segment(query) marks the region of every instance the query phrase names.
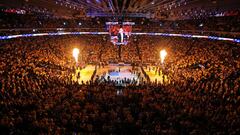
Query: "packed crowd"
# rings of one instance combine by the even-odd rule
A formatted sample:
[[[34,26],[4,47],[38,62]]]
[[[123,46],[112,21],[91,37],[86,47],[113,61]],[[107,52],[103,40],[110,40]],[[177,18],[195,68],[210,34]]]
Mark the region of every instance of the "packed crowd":
[[[168,38],[144,36],[139,36],[131,39],[129,44],[121,47],[122,52],[121,60],[118,56],[118,47],[111,44],[107,37],[85,35],[87,36],[70,36],[25,38],[10,40],[5,40],[1,42],[0,51],[1,55],[0,60],[0,128],[1,134],[72,134],[76,133],[97,134],[236,134],[240,132],[239,124],[240,102],[240,49],[238,45],[226,42],[216,42],[204,40],[199,40],[175,38]],[[166,48],[168,55],[164,63],[164,70],[171,80],[169,84],[160,84],[152,82],[142,82],[140,85],[130,84],[124,87],[115,85],[109,81],[98,83],[98,81],[91,81],[81,85],[71,80],[70,76],[73,72],[76,64],[72,56],[72,49],[76,47],[80,49],[80,65],[85,65],[89,63],[96,64],[100,62],[106,63],[124,61],[141,65],[161,67],[159,60],[159,51]]]

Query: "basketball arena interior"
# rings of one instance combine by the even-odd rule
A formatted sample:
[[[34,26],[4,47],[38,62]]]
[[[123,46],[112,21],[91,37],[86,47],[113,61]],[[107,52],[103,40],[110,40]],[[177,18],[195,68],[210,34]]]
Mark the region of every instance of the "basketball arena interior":
[[[66,135],[184,135],[236,135],[240,133],[240,0],[235,0],[0,0],[0,135],[43,135],[47,134]]]

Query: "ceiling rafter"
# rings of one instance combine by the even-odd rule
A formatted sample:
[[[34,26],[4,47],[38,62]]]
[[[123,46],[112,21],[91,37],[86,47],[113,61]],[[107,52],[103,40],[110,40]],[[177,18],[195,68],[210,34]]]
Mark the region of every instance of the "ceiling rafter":
[[[146,3],[149,3],[149,0],[143,0],[139,2],[138,1],[138,5],[134,7],[135,12],[136,11],[139,11],[139,8],[143,7],[149,4]]]
[[[77,5],[81,5],[81,4],[86,7],[89,8],[89,7],[94,9],[97,10],[104,11],[104,8],[100,7],[97,5],[89,1],[91,3],[86,2],[88,1],[82,0],[78,0],[79,3],[75,2],[72,2]]]
[[[104,11],[108,11],[108,4],[107,0],[104,0],[100,3],[102,3],[104,10]]]
[[[176,1],[177,0],[164,0],[160,1],[158,1],[158,2],[153,4],[151,3],[146,4],[148,5],[142,6],[137,10],[147,10],[159,7],[159,6],[162,7],[166,4],[172,3]]]
[[[124,0],[123,3],[121,10],[122,13],[125,9],[126,7],[127,0]]]
[[[119,13],[119,9],[118,0],[114,0],[115,6],[116,4],[116,9],[117,13]]]

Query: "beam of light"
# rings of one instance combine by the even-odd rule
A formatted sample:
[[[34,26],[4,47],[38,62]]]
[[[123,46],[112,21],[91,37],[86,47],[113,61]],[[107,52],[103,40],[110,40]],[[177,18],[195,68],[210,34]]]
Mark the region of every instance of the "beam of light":
[[[161,49],[160,54],[161,63],[163,63],[167,54],[166,50],[162,50]]]
[[[73,51],[73,57],[75,58],[76,64],[78,62],[79,50],[78,48],[74,48]]]

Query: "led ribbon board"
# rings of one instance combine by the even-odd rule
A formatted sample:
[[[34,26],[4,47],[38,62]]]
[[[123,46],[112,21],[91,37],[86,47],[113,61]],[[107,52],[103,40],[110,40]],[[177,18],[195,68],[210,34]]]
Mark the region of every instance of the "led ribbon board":
[[[165,33],[130,33],[133,35],[141,35],[158,36],[175,37],[193,38],[201,38],[213,40],[225,41],[229,41],[237,43],[240,43],[240,39],[238,38],[228,38],[224,37],[210,36],[201,35],[183,34]],[[4,36],[0,36],[0,40],[13,39],[15,38],[28,37],[47,36],[52,36],[69,35],[107,35],[110,33],[108,32],[58,32],[54,33],[42,33],[26,34],[12,35]]]

